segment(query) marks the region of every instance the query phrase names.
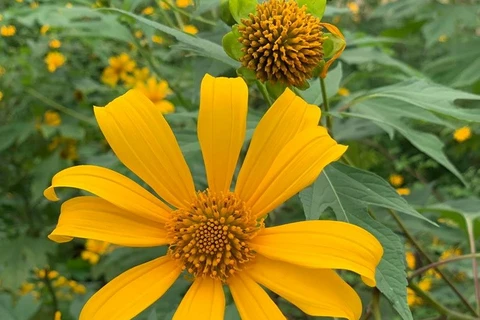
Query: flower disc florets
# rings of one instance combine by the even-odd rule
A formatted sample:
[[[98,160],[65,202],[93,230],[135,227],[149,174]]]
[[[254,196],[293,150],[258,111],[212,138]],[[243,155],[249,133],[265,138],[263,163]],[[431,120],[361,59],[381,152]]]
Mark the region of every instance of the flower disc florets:
[[[166,225],[171,242],[170,247],[170,254],[183,263],[184,269],[194,276],[207,276],[224,281],[230,276],[244,267],[245,263],[253,259],[255,254],[248,246],[248,240],[254,237],[263,226],[263,221],[258,221],[252,216],[249,208],[235,194],[230,192],[225,194],[221,193],[218,194],[208,191],[199,192],[189,208],[176,210],[173,214],[172,220]]]
[[[306,6],[299,7],[295,0],[270,0],[256,6],[256,14],[250,14],[248,19],[242,19],[242,25],[238,29],[241,35],[239,40],[243,45],[242,50],[244,54],[240,60],[244,66],[256,72],[256,77],[262,81],[269,80],[275,82],[279,81],[288,85],[299,86],[303,85],[306,79],[312,78],[312,72],[323,58],[322,35],[322,29],[320,19],[306,12]]]

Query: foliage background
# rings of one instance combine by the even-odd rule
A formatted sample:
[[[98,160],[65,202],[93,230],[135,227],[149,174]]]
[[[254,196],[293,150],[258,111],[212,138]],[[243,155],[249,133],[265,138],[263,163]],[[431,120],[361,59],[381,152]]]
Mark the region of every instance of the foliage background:
[[[366,0],[348,1],[330,0],[323,20],[339,26],[347,37],[347,48],[325,80],[333,120],[333,137],[350,148],[341,163],[330,165],[314,184],[271,214],[269,223],[276,224],[305,219],[338,219],[357,224],[373,232],[384,244],[385,254],[378,271],[378,289],[368,290],[353,274],[341,273],[363,297],[365,318],[404,319],[476,318],[479,308],[475,290],[480,290],[471,259],[462,259],[462,255],[475,252],[478,246],[480,205],[480,95],[480,3],[475,0]],[[89,247],[99,261],[88,261],[84,239],[58,246],[45,237],[55,226],[59,211],[59,203],[50,203],[41,195],[52,176],[61,169],[77,164],[97,164],[117,170],[136,180],[117,160],[99,131],[92,113],[91,105],[104,105],[129,88],[124,78],[113,86],[105,80],[105,69],[112,64],[109,58],[125,54],[140,68],[147,67],[150,75],[168,82],[171,93],[155,87],[160,101],[171,101],[176,111],[167,115],[195,177],[197,187],[203,189],[206,182],[195,131],[200,80],[204,74],[234,76],[239,63],[227,57],[221,46],[223,36],[230,31],[223,8],[217,0],[199,0],[194,5],[177,0],[168,10],[158,2],[144,0],[64,1],[7,0],[0,3],[0,26],[15,26],[14,35],[2,30],[0,45],[0,319],[53,319],[55,311],[61,311],[63,319],[76,319],[85,301],[102,285],[128,268],[162,254],[166,248],[144,249]],[[170,319],[189,283],[181,278],[164,297],[140,315],[138,319]],[[248,136],[268,106],[257,88],[250,86]],[[297,92],[311,103],[322,105],[319,79],[312,79],[308,89]],[[279,297],[272,296],[289,319],[312,319]],[[452,257],[459,260],[443,265],[439,272],[416,272],[412,270]],[[66,60],[51,73],[45,60],[50,52],[60,52]],[[226,319],[239,319],[231,298],[227,302]],[[52,40],[60,40],[60,47],[52,49]],[[390,179],[392,174],[400,175],[403,181]],[[402,188],[400,197],[393,187]]]

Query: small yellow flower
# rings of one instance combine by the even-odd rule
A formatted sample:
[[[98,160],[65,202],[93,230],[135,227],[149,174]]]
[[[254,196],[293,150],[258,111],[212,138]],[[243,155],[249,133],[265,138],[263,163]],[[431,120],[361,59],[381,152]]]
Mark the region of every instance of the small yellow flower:
[[[57,279],[52,282],[52,285],[55,287],[60,287],[64,286],[69,283],[68,282],[67,278],[63,276],[59,276]]]
[[[16,30],[15,26],[11,25],[3,25],[5,26],[1,26],[0,30],[0,34],[4,37],[10,37],[15,35],[16,31]]]
[[[52,73],[56,71],[59,67],[63,66],[66,60],[65,56],[62,53],[54,51],[56,52],[49,52],[45,58],[44,60],[47,66],[48,71]]]
[[[344,87],[340,87],[337,92],[339,95],[345,97],[350,95],[350,91],[346,88]]]
[[[139,68],[133,70],[133,75],[129,75],[124,79],[125,83],[129,86],[133,86],[138,83],[140,82],[144,82],[149,78],[149,74],[150,72],[148,68],[144,67],[140,69],[137,69]]]
[[[3,97],[4,96],[2,91],[0,91],[0,101],[2,101]]]
[[[190,34],[194,35],[198,33],[198,29],[193,25],[186,25],[183,27],[183,31],[189,34]]]
[[[445,260],[454,257],[462,255],[462,250],[459,248],[451,248],[449,249],[448,249],[443,252],[442,253],[439,259],[440,260]]]
[[[150,6],[148,7],[147,7],[144,9],[143,9],[141,13],[145,15],[152,15],[154,12],[154,8]]]
[[[466,126],[460,128],[455,130],[453,134],[454,140],[455,140],[460,143],[461,143],[471,138],[472,134],[470,127]]]
[[[418,297],[415,292],[411,289],[407,287],[407,302],[409,306],[421,305],[423,302],[422,298]],[[429,292],[432,286],[432,279],[428,277],[425,277],[420,280],[418,284],[418,287],[424,291]]]
[[[169,101],[164,99],[171,93],[168,84],[168,82],[164,80],[158,81],[155,77],[151,77],[145,82],[140,82],[136,84],[135,88],[144,94],[147,98],[151,100],[158,109],[164,114],[171,113],[175,111],[174,105]]]
[[[406,196],[410,194],[411,192],[409,188],[397,188],[396,190],[398,194],[402,196]]]
[[[23,3],[23,0],[16,0],[17,3]]]
[[[49,25],[43,25],[42,27],[41,25],[40,31],[41,35],[44,35],[49,31],[50,27]]]
[[[39,7],[39,3],[34,1],[35,2],[30,3],[30,7],[31,9],[35,9]]]
[[[82,284],[78,284],[72,288],[74,293],[79,294],[85,294],[86,292],[86,287]]]
[[[140,30],[136,30],[134,34],[136,38],[140,39],[143,38],[144,35],[142,31]]]
[[[90,239],[87,239],[86,244],[85,243],[86,250],[99,254],[104,254],[108,252],[110,248],[110,243],[103,241],[94,240]]]
[[[35,287],[36,286],[32,283],[26,282],[22,283],[22,284],[20,288],[20,294],[23,295],[30,293]]]
[[[50,271],[48,273],[48,279],[53,279],[58,277],[59,276],[59,272],[54,270]]]
[[[448,41],[448,36],[444,34],[443,34],[439,36],[438,40],[439,42],[444,43]]]
[[[61,320],[62,316],[61,312],[60,311],[56,311],[54,315],[54,320]]]
[[[288,88],[274,103],[257,125],[240,169],[236,170],[239,155],[243,149],[247,130],[248,87],[242,78],[216,78],[206,75],[201,83],[197,135],[204,162],[208,189],[197,190],[190,170],[169,124],[155,105],[137,89],[130,90],[104,107],[94,107],[94,113],[100,128],[114,152],[127,167],[154,190],[158,197],[130,179],[113,170],[91,165],[74,166],[61,171],[52,178],[52,185],[43,192],[48,200],[59,200],[54,188],[67,186],[84,190],[93,195],[76,197],[63,202],[57,226],[48,237],[53,241],[66,242],[78,238],[89,238],[123,246],[144,247],[169,246],[166,254],[128,270],[111,281],[92,296],[82,309],[79,319],[131,319],[159,299],[183,273],[188,273],[192,283],[175,312],[174,319],[223,319],[226,302],[224,288],[228,286],[242,319],[258,319],[263,313],[273,320],[286,318],[263,287],[276,292],[309,314],[320,316],[334,315],[340,318],[359,319],[362,313],[362,302],[356,291],[335,272],[337,268],[359,273],[365,285],[376,286],[375,270],[383,254],[382,246],[374,236],[360,227],[340,221],[312,220],[265,227],[264,220],[269,213],[313,182],[327,165],[340,158],[347,149],[330,137],[326,129],[319,126],[320,112],[317,106],[308,104]],[[141,303],[136,295],[143,292]]]
[[[391,174],[389,178],[390,183],[395,187],[399,187],[400,186],[404,183],[404,179],[402,175],[396,174]]]
[[[103,82],[113,87],[117,84],[120,79],[124,80],[128,77],[128,73],[132,72],[136,66],[135,60],[134,62],[127,53],[121,53],[120,55],[111,57],[109,59],[109,66],[105,68],[102,74],[102,82]]]
[[[58,40],[58,39],[54,39],[49,42],[49,47],[55,49],[57,49],[61,47],[61,41]]]
[[[412,252],[406,252],[406,260],[408,269],[413,270],[415,269],[416,263],[416,258],[414,253]]]
[[[6,69],[4,67],[0,65],[0,76],[2,76],[6,73]]]
[[[100,255],[96,253],[90,251],[84,250],[81,254],[81,258],[86,261],[93,265],[97,264],[100,258]]]
[[[49,110],[45,112],[44,117],[44,123],[47,125],[54,127],[59,126],[61,123],[61,117],[59,113],[55,111]]]
[[[347,5],[348,9],[355,15],[359,13],[359,6],[357,2],[350,1],[352,2],[348,2]]]
[[[161,36],[157,35],[153,35],[151,39],[153,40],[151,41],[158,44],[162,44],[164,43],[164,39]]]
[[[70,2],[66,4],[65,7],[69,9],[73,7],[72,2],[71,4]]]
[[[176,6],[180,8],[185,8],[189,6],[193,5],[193,1],[191,0],[176,0]]]

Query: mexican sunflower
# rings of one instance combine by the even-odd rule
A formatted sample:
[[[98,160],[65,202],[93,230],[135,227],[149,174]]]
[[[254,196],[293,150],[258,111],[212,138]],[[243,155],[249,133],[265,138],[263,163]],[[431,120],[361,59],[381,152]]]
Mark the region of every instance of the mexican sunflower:
[[[62,204],[58,225],[48,237],[57,242],[66,242],[75,237],[99,240],[123,246],[142,247],[169,245],[166,255],[132,268],[112,280],[91,297],[79,315],[82,320],[131,319],[162,296],[183,272],[193,281],[174,315],[174,319],[223,319],[225,307],[224,286],[228,286],[242,319],[285,319],[280,310],[264,290],[263,286],[278,294],[310,315],[359,319],[362,310],[361,301],[356,293],[333,269],[351,270],[359,274],[367,285],[375,286],[375,270],[383,251],[376,238],[358,226],[336,221],[306,221],[265,228],[264,219],[268,213],[314,181],[324,167],[341,156],[346,149],[331,138],[323,127],[319,127],[320,109],[308,104],[287,88],[259,122],[235,184],[231,187],[233,177],[245,138],[248,94],[247,86],[241,78],[216,78],[206,75],[202,81],[198,125],[198,136],[206,170],[208,189],[196,191],[191,174],[174,135],[159,109],[135,88],[103,107],[95,107],[94,112],[102,132],[120,160],[155,191],[155,196],[130,179],[109,169],[91,165],[74,166],[61,171],[52,178],[52,185],[43,192],[49,200],[59,200],[53,188],[70,187],[84,190],[94,195],[73,198]]]

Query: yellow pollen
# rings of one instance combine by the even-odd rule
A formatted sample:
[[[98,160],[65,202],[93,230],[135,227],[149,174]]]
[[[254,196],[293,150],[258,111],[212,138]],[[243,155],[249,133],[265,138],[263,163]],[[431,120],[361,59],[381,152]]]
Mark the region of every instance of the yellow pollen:
[[[263,226],[263,220],[257,220],[251,213],[249,207],[233,193],[216,193],[207,191],[198,192],[189,208],[176,210],[172,216],[172,220],[165,224],[171,241],[169,251],[173,258],[180,260],[183,264],[183,268],[195,277],[203,277],[208,276],[225,282],[227,278],[244,267],[246,263],[254,258],[255,254],[248,246],[248,240],[253,238]]]
[[[263,81],[281,82],[288,85],[299,86],[303,85],[306,80],[312,77],[313,71],[323,58],[323,39],[322,27],[318,18],[306,12],[306,6],[299,7],[295,0],[270,0],[256,6],[256,14],[250,14],[249,18],[243,19],[239,29],[241,36],[239,40],[243,45],[242,50],[244,54],[241,61],[244,66],[256,72],[257,78]]]

